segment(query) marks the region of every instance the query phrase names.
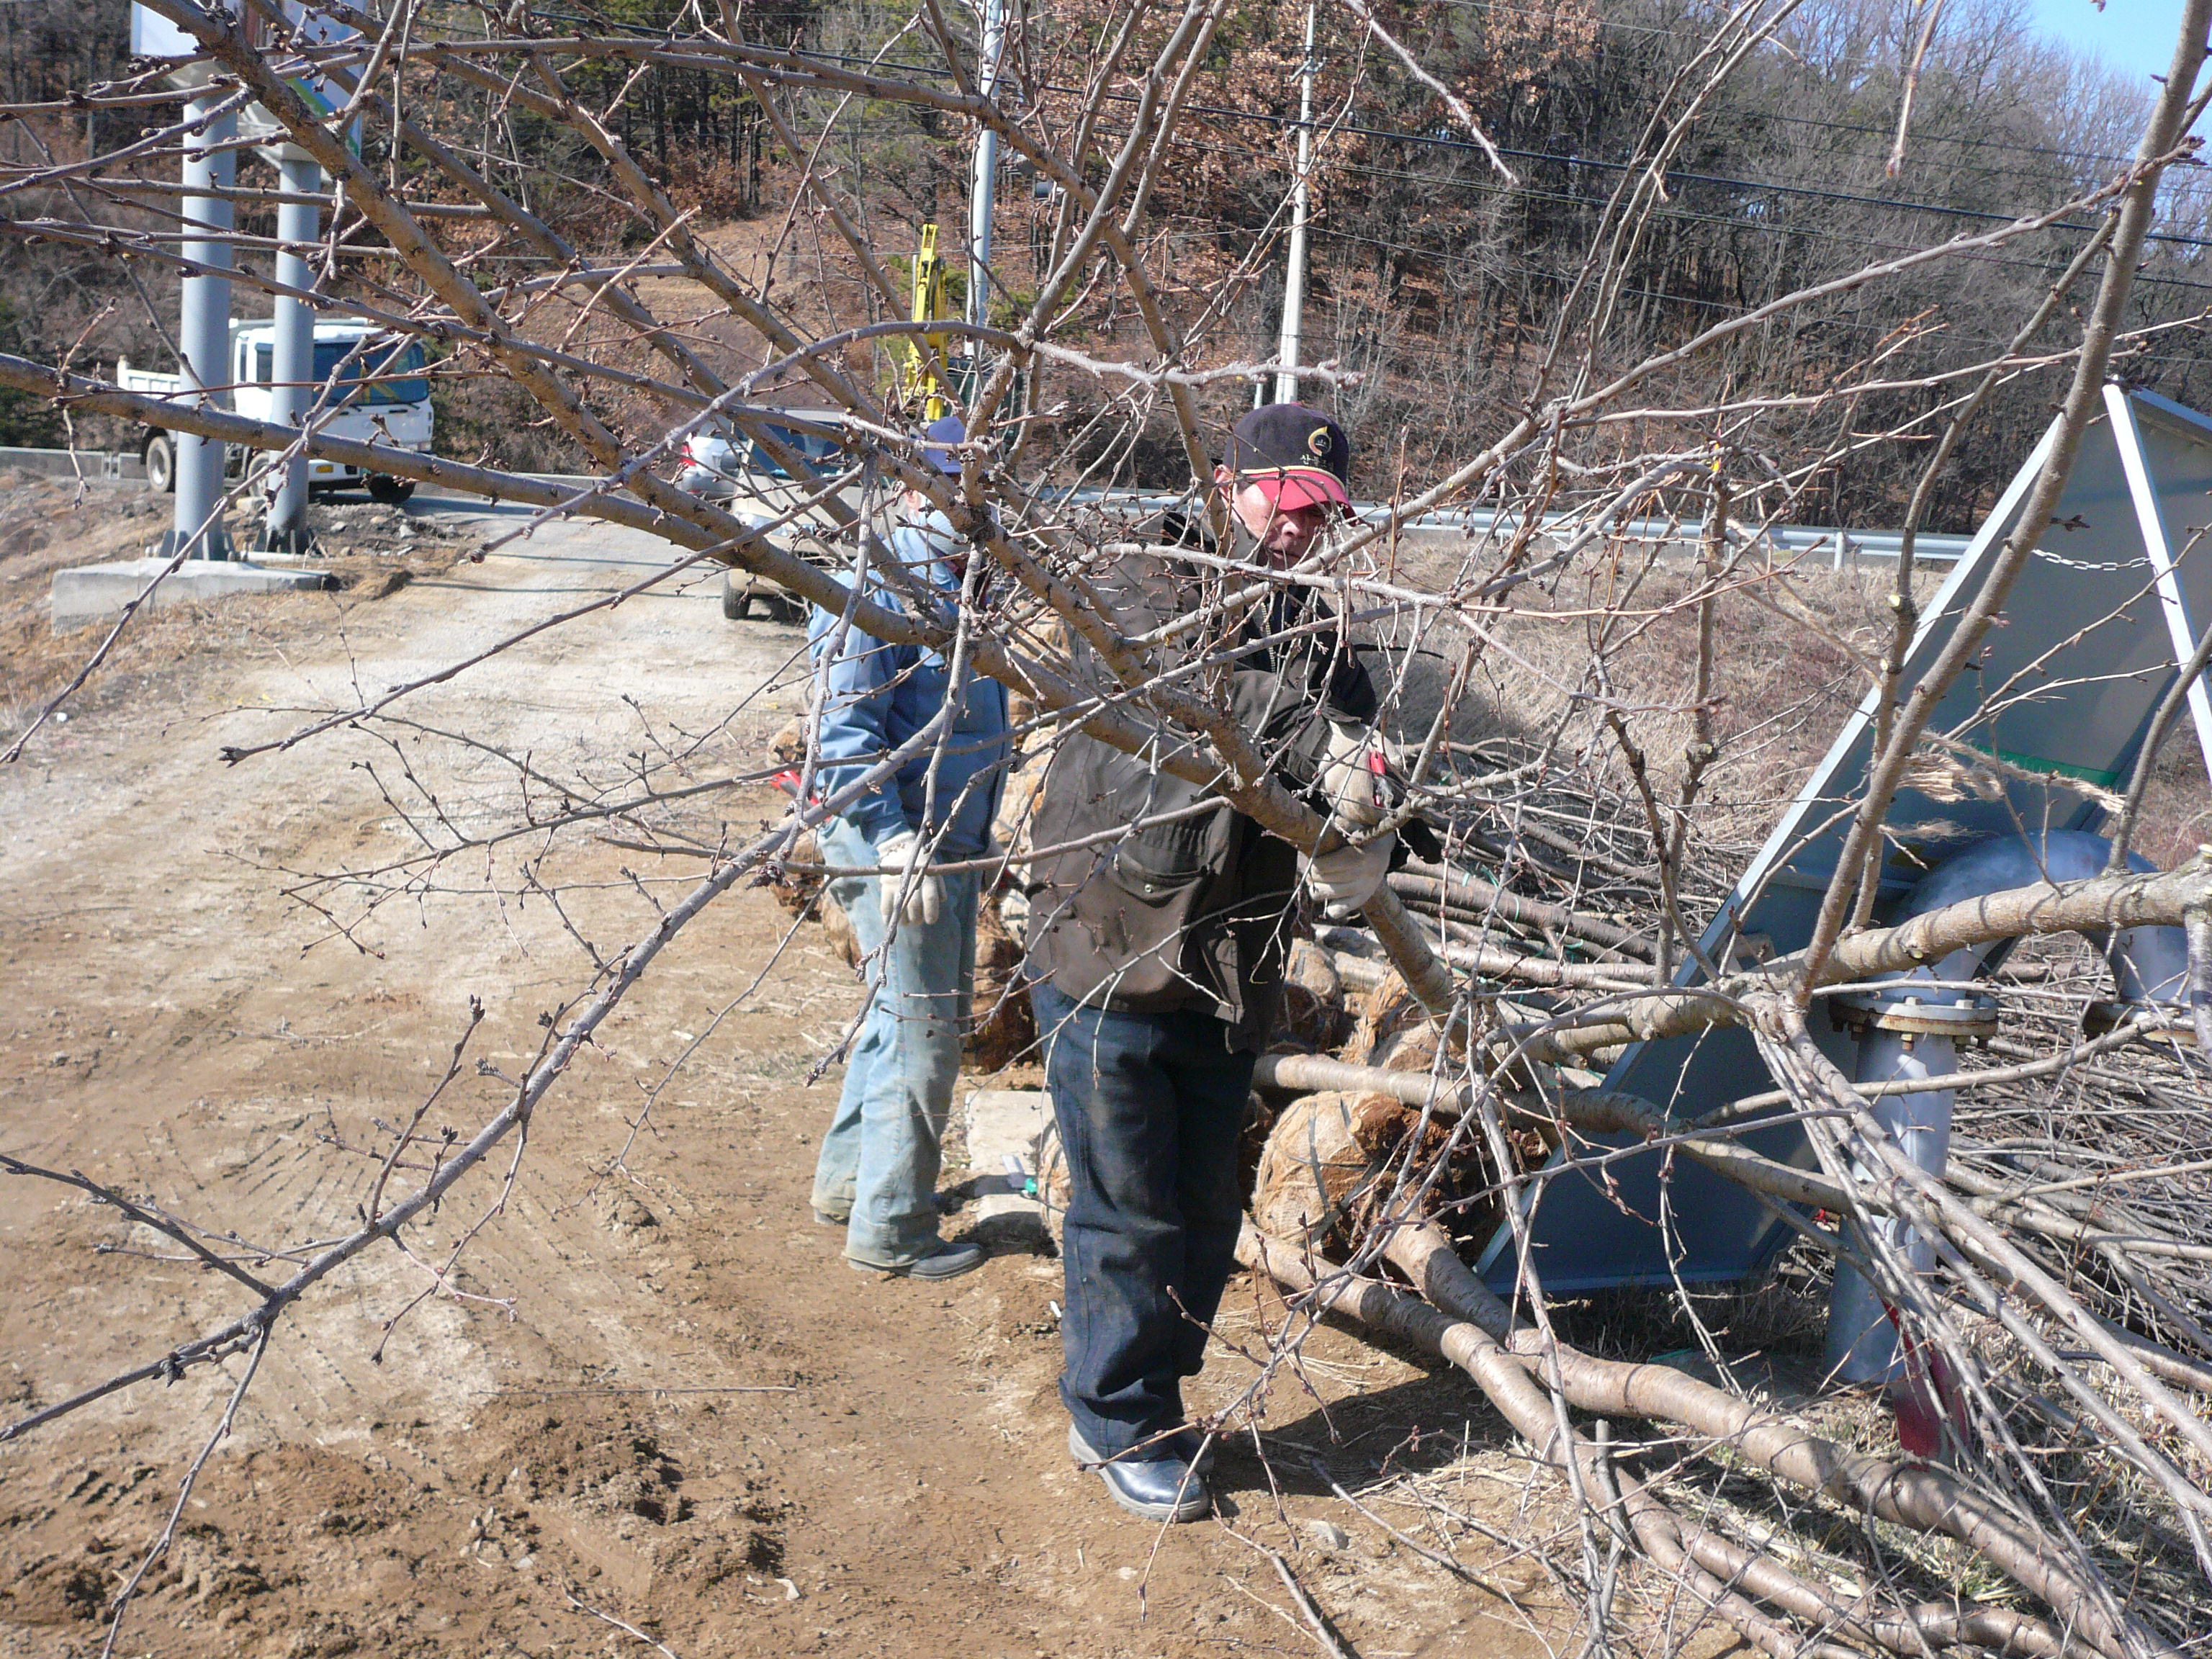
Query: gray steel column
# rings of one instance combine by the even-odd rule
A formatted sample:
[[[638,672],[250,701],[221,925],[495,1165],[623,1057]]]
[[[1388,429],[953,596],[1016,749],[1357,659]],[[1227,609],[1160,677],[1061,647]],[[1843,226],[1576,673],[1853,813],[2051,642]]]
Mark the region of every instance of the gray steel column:
[[[1279,345],[1275,402],[1295,402],[1298,395],[1297,376],[1292,371],[1302,349],[1302,316],[1306,280],[1315,72],[1316,5],[1309,0],[1304,25],[1299,121],[1297,144],[1297,171],[1293,188],[1284,306]]]
[[[233,267],[233,252],[228,239],[234,222],[233,203],[225,196],[190,194],[193,189],[228,189],[235,179],[235,112],[223,115],[186,137],[182,210],[187,235],[181,250],[186,260],[226,273]],[[225,275],[188,275],[182,280],[179,338],[182,392],[185,395],[228,384],[230,279]],[[222,493],[224,446],[194,434],[175,434],[176,482],[173,530],[165,549],[172,555],[188,539],[194,541],[191,556],[228,558],[231,549],[219,522],[203,534],[200,526],[216,512]],[[222,94],[212,89],[196,94],[186,105],[187,120],[203,116],[222,100]],[[228,403],[219,392],[191,401]]]
[[[998,134],[987,125],[979,131],[971,187],[966,312],[969,323],[978,326],[987,325],[998,146]],[[994,97],[1004,42],[1003,0],[984,0],[983,31],[978,81],[978,91],[985,99]],[[970,348],[980,362],[981,346]]]
[[[298,426],[314,401],[314,307],[306,300],[281,295],[275,301],[271,416],[279,424]],[[270,504],[262,542],[264,548],[295,552],[307,550],[308,462],[302,455],[287,463]],[[319,232],[319,206],[314,200],[279,203],[276,229],[281,247],[275,264],[278,283],[307,291],[314,286],[314,270],[304,252],[293,250],[313,245]],[[288,197],[318,197],[323,192],[320,167],[306,155],[286,149],[278,161],[283,193]]]

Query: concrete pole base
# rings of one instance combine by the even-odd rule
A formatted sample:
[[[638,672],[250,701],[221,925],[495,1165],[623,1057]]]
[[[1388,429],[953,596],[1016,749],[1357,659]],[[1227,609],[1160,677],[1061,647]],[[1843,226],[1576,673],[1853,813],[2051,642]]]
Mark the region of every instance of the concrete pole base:
[[[277,525],[273,520],[264,521],[253,552],[293,557],[307,557],[316,552],[318,544],[313,532],[304,523],[286,526]]]
[[[173,529],[163,532],[160,540],[148,550],[147,557],[165,560],[174,559],[187,540],[195,542],[189,558],[218,562],[234,560],[240,556],[226,527],[216,524],[194,538],[187,532]]]

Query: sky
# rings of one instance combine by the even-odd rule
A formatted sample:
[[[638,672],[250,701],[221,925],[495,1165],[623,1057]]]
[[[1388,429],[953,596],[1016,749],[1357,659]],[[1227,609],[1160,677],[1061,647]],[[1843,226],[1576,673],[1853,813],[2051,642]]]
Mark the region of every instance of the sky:
[[[2163,73],[2171,61],[2184,0],[2108,0],[2100,11],[2092,0],[2033,0],[2034,13],[2044,29],[2056,38],[2101,56],[2112,69],[2136,76]]]

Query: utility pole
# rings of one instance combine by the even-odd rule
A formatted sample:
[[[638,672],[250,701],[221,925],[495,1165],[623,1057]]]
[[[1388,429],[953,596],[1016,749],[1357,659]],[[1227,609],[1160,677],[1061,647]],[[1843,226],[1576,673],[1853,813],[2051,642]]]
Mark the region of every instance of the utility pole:
[[[968,278],[966,301],[967,321],[976,326],[986,325],[988,318],[989,275],[998,153],[998,135],[993,128],[984,125],[978,133],[970,193]],[[1004,0],[983,0],[983,30],[977,88],[985,100],[994,98],[1005,42]],[[980,345],[970,345],[970,361],[980,364],[981,355]]]
[[[1305,15],[1296,173],[1292,197],[1291,225],[1275,393],[1276,402],[1296,402],[1298,393],[1297,378],[1294,371],[1301,349],[1302,315],[1306,279],[1314,91],[1316,13],[1315,0],[1309,0]]]
[[[185,139],[181,217],[185,222],[184,258],[207,274],[188,274],[182,279],[179,317],[180,390],[203,404],[225,402],[218,391],[233,379],[229,372],[233,203],[226,193],[235,180],[235,111],[192,128]],[[193,557],[228,559],[233,552],[219,517],[226,447],[221,441],[180,431],[176,439],[176,477],[173,528],[162,550],[171,556],[189,544]],[[210,88],[198,91],[186,101],[187,123],[198,123],[227,98],[227,92]]]
[[[181,281],[178,337],[179,396],[199,404],[224,403],[219,389],[231,382],[229,326],[234,208],[228,191],[235,179],[236,110],[210,119],[211,113],[228,100],[228,93],[213,86],[213,70],[198,59],[198,45],[168,18],[142,3],[133,3],[131,21],[131,55],[172,62],[169,83],[185,92],[187,132],[184,140],[181,254],[190,269]],[[234,554],[220,519],[224,445],[181,431],[174,438],[175,471],[173,526],[158,549],[161,556],[229,559]],[[244,0],[216,0],[210,9],[229,20],[241,17]]]
[[[276,163],[284,198],[278,206],[276,275],[279,284],[303,291],[313,290],[316,275],[304,252],[316,242],[319,221],[318,198],[324,191],[324,177],[319,165],[302,149],[282,143],[269,151]],[[309,300],[281,294],[275,301],[273,361],[271,370],[271,416],[277,423],[301,426],[319,380],[314,361],[314,307]],[[261,539],[262,550],[306,553],[312,540],[306,519],[308,459],[301,454],[284,464],[281,481],[270,499]]]

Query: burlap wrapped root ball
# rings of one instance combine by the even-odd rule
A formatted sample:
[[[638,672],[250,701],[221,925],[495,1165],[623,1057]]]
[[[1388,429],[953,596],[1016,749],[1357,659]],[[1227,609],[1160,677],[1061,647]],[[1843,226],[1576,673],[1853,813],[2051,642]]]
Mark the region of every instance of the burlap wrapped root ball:
[[[1334,1257],[1351,1249],[1387,1193],[1394,1152],[1415,1119],[1401,1103],[1382,1095],[1329,1092],[1298,1097],[1278,1116],[1262,1150],[1250,1206],[1255,1225],[1268,1237],[1313,1246]]]
[[[998,896],[993,896],[983,900],[978,911],[970,1025],[963,1039],[963,1057],[971,1071],[993,1073],[1021,1059],[1036,1059],[1036,1029],[1022,969],[1023,946],[1006,924]]]
[[[1407,986],[1401,975],[1394,969],[1365,997],[1340,1057],[1349,1063],[1391,1071],[1427,1073],[1437,1069],[1441,1037],[1440,1029]],[[1455,1028],[1443,1072],[1455,1076],[1466,1057],[1466,1021]]]
[[[1267,1130],[1253,1184],[1250,1211],[1260,1231],[1342,1261],[1358,1249],[1395,1204],[1392,1221],[1435,1218],[1460,1239],[1485,1239],[1502,1218],[1499,1174],[1482,1127],[1434,1113],[1424,1127],[1420,1108],[1377,1091],[1308,1094],[1288,1103]],[[1364,997],[1340,1057],[1350,1063],[1449,1081],[1463,1080],[1468,1070],[1467,1023],[1460,1022],[1445,1049],[1444,1034],[1395,971]],[[1528,1126],[1515,1121],[1505,1127],[1510,1177],[1541,1164],[1549,1148]],[[1417,1194],[1416,1209],[1406,1213],[1407,1195]]]
[[[1346,1008],[1343,986],[1331,955],[1310,939],[1293,939],[1286,963],[1280,1008],[1267,1046],[1271,1052],[1327,1054],[1346,1041],[1353,1022]]]

